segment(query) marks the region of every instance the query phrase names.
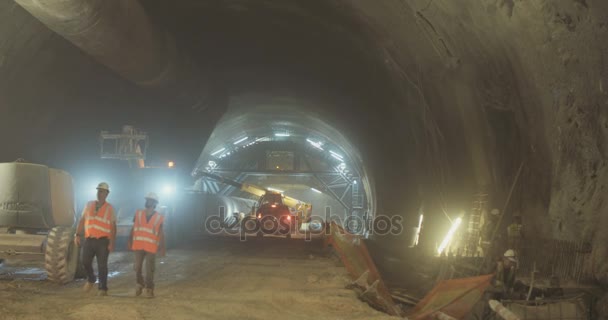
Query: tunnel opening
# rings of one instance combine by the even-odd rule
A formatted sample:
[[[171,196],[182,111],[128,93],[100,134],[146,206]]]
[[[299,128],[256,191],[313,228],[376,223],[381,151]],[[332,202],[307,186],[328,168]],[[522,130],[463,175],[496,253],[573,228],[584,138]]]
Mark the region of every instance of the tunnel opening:
[[[159,55],[157,68],[165,58],[178,64],[169,78],[160,77],[157,86],[115,69],[114,60],[105,60],[70,45],[70,37],[58,36],[13,2],[0,3],[0,25],[7,40],[0,45],[0,105],[6,116],[1,118],[4,162],[20,157],[66,169],[83,181],[92,176],[81,163],[98,161],[96,133],[124,122],[147,129],[153,136],[152,158],[169,158],[196,171],[209,166],[217,151],[243,138],[274,136],[275,131],[293,132],[300,142],[268,141],[276,153],[303,147],[316,152],[315,144],[323,140],[342,149],[336,154],[348,157],[367,197],[364,208],[376,215],[400,215],[406,228],[422,227],[419,249],[434,255],[454,220],[463,216],[460,240],[447,250],[455,255],[476,255],[467,243],[495,208],[502,217],[497,247],[507,248],[506,228],[519,213],[528,232],[529,260],[550,265],[554,258],[533,254],[560,241],[586,249],[574,250],[586,260],[584,274],[601,283],[607,282],[605,235],[599,231],[606,223],[602,198],[606,123],[605,105],[605,45],[595,40],[606,36],[605,4],[591,1],[557,1],[540,5],[500,1],[466,2],[388,0],[381,3],[341,1],[175,1],[147,0],[140,3],[154,29],[171,41],[151,44],[176,44],[175,54]],[[372,237],[371,250],[386,276],[397,278],[400,270],[415,253],[407,247],[409,236]],[[277,111],[286,113],[287,120],[275,119],[266,123],[255,118]],[[334,131],[320,132],[318,120],[328,123]],[[294,185],[276,180],[267,184],[280,188]],[[560,271],[563,278],[575,278],[567,268]],[[108,12],[118,9],[90,1]],[[240,151],[220,160],[241,158]],[[298,185],[315,188],[306,181]],[[323,160],[337,160],[329,154]]]
[[[351,220],[353,225],[357,225],[355,233],[368,234],[366,227],[374,215],[373,181],[363,163],[363,158],[357,147],[332,126],[300,106],[293,105],[300,102],[275,98],[271,101],[250,96],[235,100],[218,124],[208,140],[194,169],[192,175],[198,179],[195,188],[199,191],[226,196],[246,197],[251,195],[229,185],[225,186],[200,178],[202,171],[223,176],[238,182],[251,184],[292,196],[312,205],[312,215],[323,221],[337,220],[344,226],[344,221]]]

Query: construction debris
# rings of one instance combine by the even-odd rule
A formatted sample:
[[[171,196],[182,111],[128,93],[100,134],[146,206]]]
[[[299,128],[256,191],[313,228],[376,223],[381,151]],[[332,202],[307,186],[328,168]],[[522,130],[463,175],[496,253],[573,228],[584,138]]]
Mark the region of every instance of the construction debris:
[[[498,314],[502,319],[507,320],[519,320],[521,319],[504,306],[498,301],[494,300],[490,300],[489,302],[490,308]]]

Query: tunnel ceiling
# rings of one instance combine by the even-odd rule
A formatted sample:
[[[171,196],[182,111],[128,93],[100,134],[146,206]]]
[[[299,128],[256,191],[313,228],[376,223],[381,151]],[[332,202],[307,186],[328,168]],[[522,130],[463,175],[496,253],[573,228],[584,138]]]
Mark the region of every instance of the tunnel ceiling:
[[[307,101],[307,108],[344,135],[360,152],[364,166],[372,173],[380,212],[415,217],[421,204],[438,225],[426,225],[440,233],[447,220],[440,218],[468,208],[474,192],[488,192],[493,206],[503,208],[519,167],[523,167],[506,212],[521,211],[525,223],[538,230],[538,236],[588,240],[598,245],[607,241],[597,230],[607,224],[602,195],[606,182],[607,90],[608,2],[601,0],[536,0],[523,2],[510,0],[262,1],[181,1],[141,0],[155,25],[169,31],[182,49],[190,54],[204,78],[207,109],[187,106],[159,90],[141,89],[108,70],[55,34],[11,1],[0,2],[0,95],[2,142],[1,160],[8,161],[21,157],[69,169],[86,160],[96,159],[96,133],[130,123],[153,133],[152,155],[160,157],[168,153],[182,154],[181,163],[195,163],[218,118],[229,108],[230,97],[245,95],[285,96],[296,101]],[[606,261],[608,247],[593,246],[599,261]],[[606,264],[596,272],[600,280],[608,276]]]
[[[209,138],[202,152],[196,167],[200,169],[206,165],[208,161],[221,161],[225,158],[237,156],[238,152],[248,146],[263,142],[277,143],[290,142],[307,146],[313,149],[310,154],[322,158],[332,158],[335,163],[345,163],[349,165],[362,175],[365,170],[362,162],[363,157],[359,150],[341,132],[325,121],[317,114],[310,111],[311,107],[301,101],[293,101],[274,98],[274,99],[261,100],[249,97],[230,103],[228,109]]]

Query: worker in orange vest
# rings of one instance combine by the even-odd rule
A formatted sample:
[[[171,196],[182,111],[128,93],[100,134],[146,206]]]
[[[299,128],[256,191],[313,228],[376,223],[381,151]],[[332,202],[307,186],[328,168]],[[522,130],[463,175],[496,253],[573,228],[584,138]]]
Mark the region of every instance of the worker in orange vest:
[[[158,196],[152,192],[145,197],[145,208],[137,211],[134,218],[134,222],[129,243],[129,247],[135,252],[135,259],[134,270],[136,273],[136,290],[135,295],[140,297],[145,287],[146,297],[150,298],[154,298],[154,280],[155,262],[157,254],[164,258],[166,250],[163,229],[164,216],[154,210],[159,202]],[[146,274],[144,279],[142,272],[144,261],[146,262]]]
[[[83,245],[82,261],[88,278],[83,288],[85,292],[89,292],[92,288],[97,280],[93,269],[93,259],[97,258],[99,282],[98,289],[99,287],[98,295],[103,296],[107,295],[108,260],[110,252],[114,250],[116,231],[116,217],[114,209],[112,205],[106,201],[110,191],[108,183],[102,182],[97,187],[97,201],[91,201],[86,204],[79,222],[75,236],[75,244],[78,246]],[[81,240],[81,236],[84,230],[84,244]]]

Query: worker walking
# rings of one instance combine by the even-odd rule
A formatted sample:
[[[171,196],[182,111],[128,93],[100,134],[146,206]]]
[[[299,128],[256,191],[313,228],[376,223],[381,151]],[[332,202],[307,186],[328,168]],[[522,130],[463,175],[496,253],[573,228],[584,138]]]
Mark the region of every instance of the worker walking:
[[[135,295],[140,296],[145,288],[146,297],[150,298],[154,297],[154,282],[155,262],[157,254],[161,257],[164,257],[166,248],[163,230],[164,217],[159,213],[155,209],[159,201],[157,194],[151,192],[145,198],[145,209],[137,211],[134,218],[134,222],[129,243],[130,248],[135,252],[135,261],[134,270],[136,273],[136,281],[137,285]],[[143,276],[143,267],[145,259],[146,269],[145,280]]]
[[[98,295],[103,296],[107,296],[108,261],[109,255],[114,249],[116,230],[116,221],[114,209],[112,205],[106,201],[110,191],[108,183],[102,182],[97,187],[97,201],[91,201],[86,204],[79,222],[75,236],[75,244],[79,246],[83,244],[82,262],[87,275],[87,281],[83,288],[85,292],[89,292],[97,281],[92,264],[95,257],[97,260],[98,268],[99,288]],[[80,239],[84,230],[84,244]]]

